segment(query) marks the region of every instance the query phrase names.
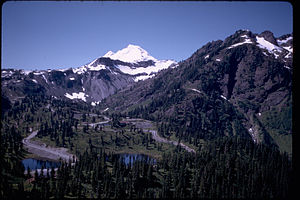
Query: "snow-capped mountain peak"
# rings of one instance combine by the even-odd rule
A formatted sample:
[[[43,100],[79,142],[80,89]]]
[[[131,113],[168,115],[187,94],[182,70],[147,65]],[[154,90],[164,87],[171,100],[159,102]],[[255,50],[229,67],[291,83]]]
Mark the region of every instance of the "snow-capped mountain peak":
[[[174,67],[176,66],[177,62],[172,60],[159,60],[153,57],[145,50],[139,46],[130,44],[125,48],[120,50],[115,53],[111,51],[109,51],[103,56],[94,60],[88,64],[77,68],[73,69],[73,73],[82,74],[89,71],[94,71],[107,70],[115,74],[121,71],[123,73],[129,75],[133,77],[134,81],[144,80],[153,77],[159,71],[167,68],[171,66]]]
[[[176,62],[172,60],[159,60],[151,56],[147,51],[140,47],[141,46],[129,44],[126,48],[120,50],[115,53],[111,51],[109,51],[101,58],[108,58],[115,61],[120,61],[124,63],[120,64],[115,64],[114,66],[124,73],[127,74],[134,76],[134,81],[144,80],[153,77],[159,71],[167,68],[171,66],[176,66]]]
[[[114,60],[119,60],[125,62],[133,63],[137,63],[143,61],[149,61],[147,60],[157,61],[157,59],[156,59],[150,55],[149,54],[147,51],[140,47],[141,46],[129,44],[126,48],[120,50],[115,53],[111,51],[107,52],[103,57],[108,57]]]

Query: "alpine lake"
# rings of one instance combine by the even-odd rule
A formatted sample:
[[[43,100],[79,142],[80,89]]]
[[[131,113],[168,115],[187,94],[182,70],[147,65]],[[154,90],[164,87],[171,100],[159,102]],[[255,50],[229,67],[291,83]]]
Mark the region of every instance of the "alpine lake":
[[[28,168],[32,171],[33,170],[44,168],[45,169],[49,168],[49,169],[53,168],[57,168],[62,164],[58,161],[55,161],[43,160],[32,158],[29,158],[22,160],[22,163],[26,171]],[[148,162],[152,164],[156,164],[156,159],[146,155],[142,154],[131,154],[123,153],[121,154],[116,154],[113,156],[117,159],[121,159],[124,164],[128,166],[129,164],[131,165],[135,162]]]

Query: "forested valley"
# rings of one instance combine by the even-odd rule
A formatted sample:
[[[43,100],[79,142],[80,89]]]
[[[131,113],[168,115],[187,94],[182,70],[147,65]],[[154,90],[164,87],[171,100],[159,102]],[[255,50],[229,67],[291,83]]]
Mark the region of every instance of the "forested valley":
[[[285,153],[280,152],[278,148],[263,144],[255,144],[250,138],[237,135],[230,137],[225,136],[212,138],[189,138],[175,133],[172,137],[181,140],[196,150],[196,153],[187,152],[179,146],[164,144],[152,140],[150,135],[124,121],[130,116],[104,113],[112,119],[108,127],[92,127],[86,124],[104,120],[102,113],[97,108],[82,104],[66,102],[43,96],[29,96],[11,106],[7,105],[1,117],[1,195],[4,199],[17,197],[47,199],[56,198],[195,198],[286,198],[290,196],[292,175],[292,165],[290,157]],[[30,132],[30,128],[39,130],[37,138],[54,146],[66,147],[77,156],[76,162],[61,161],[61,166],[56,170],[48,168],[46,174],[34,172],[24,169],[21,162],[28,154],[22,144],[22,139]],[[136,159],[132,156],[129,163],[125,163],[120,153],[131,153],[136,150],[140,153],[144,153],[150,157],[152,151],[156,162],[149,159]],[[167,139],[174,129],[156,121],[157,131]],[[85,136],[86,140],[75,139]],[[126,146],[132,147],[131,151]],[[82,144],[81,148],[77,144]]]

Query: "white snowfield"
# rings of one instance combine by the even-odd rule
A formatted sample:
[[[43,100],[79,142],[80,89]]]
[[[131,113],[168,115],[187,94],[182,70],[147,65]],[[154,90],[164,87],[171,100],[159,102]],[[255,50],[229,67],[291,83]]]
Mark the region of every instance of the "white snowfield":
[[[151,74],[151,73],[160,71],[160,70],[168,68],[171,64],[175,63],[174,61],[168,60],[166,61],[159,61],[155,63],[156,64],[145,68],[144,67],[132,68],[128,66],[122,65],[118,65],[117,67],[124,73],[132,75],[136,75],[142,73]]]
[[[124,73],[132,75],[137,75],[142,74],[134,79],[136,82],[140,80],[143,80],[154,77],[156,73],[164,69],[166,69],[170,66],[176,62],[174,61],[168,60],[165,60],[161,61],[157,61],[154,65],[146,67],[147,68],[142,67],[134,68],[130,68],[132,67],[122,65],[118,65],[117,68]]]
[[[280,53],[282,53],[282,51],[286,50],[289,52],[285,57],[285,58],[289,58],[293,52],[293,47],[289,46],[283,47],[278,46],[274,44],[273,44],[262,37],[258,36],[257,35],[255,39],[252,39],[250,38],[246,35],[239,36],[244,39],[244,41],[237,43],[234,44],[227,48],[228,49],[234,48],[241,45],[246,44],[252,44],[256,45],[260,48],[268,51],[269,54],[272,54],[276,57],[274,58],[278,58]],[[284,44],[290,40],[294,38],[293,37],[289,37],[284,40],[277,40],[277,43],[280,45]],[[269,56],[264,52],[263,51],[264,55]],[[204,57],[207,58],[207,57],[208,56]]]
[[[141,80],[145,80],[151,78],[155,76],[155,74],[151,74],[153,75],[140,75],[135,78],[134,79],[135,82],[137,82]]]
[[[256,38],[258,45],[260,48],[268,50],[268,51],[270,54],[274,54],[276,59],[279,56],[278,53],[281,53],[283,48],[280,47],[275,45],[261,37],[256,36]]]
[[[78,93],[71,93],[73,94],[66,93],[65,96],[70,99],[80,99],[86,102],[86,97],[89,95],[84,94],[86,93],[80,92]]]

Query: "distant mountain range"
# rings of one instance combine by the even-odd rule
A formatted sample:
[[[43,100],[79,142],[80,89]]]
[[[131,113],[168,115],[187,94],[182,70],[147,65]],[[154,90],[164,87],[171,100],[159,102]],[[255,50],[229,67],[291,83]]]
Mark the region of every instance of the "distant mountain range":
[[[129,44],[126,48],[114,53],[110,51],[102,57],[96,59],[90,63],[77,68],[73,68],[57,70],[50,70],[30,71],[11,69],[2,69],[1,73],[2,83],[2,95],[6,96],[12,102],[19,98],[31,93],[41,92],[54,97],[52,98],[66,98],[74,100],[80,100],[95,105],[101,101],[104,98],[127,86],[139,81],[154,77],[158,71],[165,69],[171,66],[175,67],[177,63],[172,60],[158,60],[148,54],[145,50],[138,46]]]

